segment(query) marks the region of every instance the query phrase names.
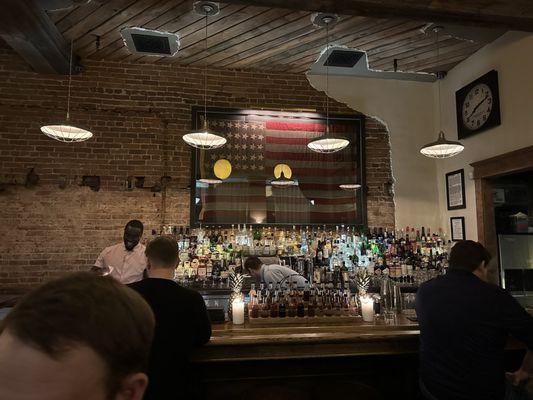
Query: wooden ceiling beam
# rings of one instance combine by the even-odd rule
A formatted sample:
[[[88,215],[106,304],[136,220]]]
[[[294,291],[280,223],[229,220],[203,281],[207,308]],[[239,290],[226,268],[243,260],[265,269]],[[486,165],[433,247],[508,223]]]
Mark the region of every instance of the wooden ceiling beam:
[[[344,15],[358,15],[379,18],[402,18],[471,26],[478,26],[495,29],[516,30],[533,32],[533,3],[529,0],[496,1],[492,0],[412,0],[408,1],[402,0],[224,0],[228,3],[251,4],[260,6],[275,7],[317,12],[332,12]]]
[[[64,74],[69,74],[69,46],[46,13],[38,4],[36,0],[2,0],[0,15],[0,37],[9,45],[37,72],[41,73]]]

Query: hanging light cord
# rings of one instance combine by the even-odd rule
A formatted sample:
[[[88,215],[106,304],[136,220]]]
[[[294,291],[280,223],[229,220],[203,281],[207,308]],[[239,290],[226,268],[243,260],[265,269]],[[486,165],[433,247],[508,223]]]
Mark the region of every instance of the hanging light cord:
[[[328,60],[329,42],[329,22],[327,22],[326,25],[327,36],[326,53],[326,107],[326,135],[329,134],[329,93],[328,95],[329,89],[329,64]]]
[[[437,71],[438,87],[438,94],[439,116],[439,132],[442,128],[442,118],[441,99],[441,80],[442,76],[440,72],[441,71]],[[440,63],[440,46],[439,37],[440,27],[436,27],[436,34],[437,56],[437,64],[438,64],[437,68],[439,67]]]
[[[72,73],[72,69],[73,49],[73,39],[71,39],[70,51],[69,70],[68,88],[67,101],[67,109],[66,118],[67,122],[69,119],[70,103],[71,89]]]
[[[205,59],[204,68],[204,123],[206,130],[207,128],[207,63],[208,65],[207,58]],[[206,9],[205,12],[205,51],[207,56],[208,42],[207,44],[208,38],[208,13]]]

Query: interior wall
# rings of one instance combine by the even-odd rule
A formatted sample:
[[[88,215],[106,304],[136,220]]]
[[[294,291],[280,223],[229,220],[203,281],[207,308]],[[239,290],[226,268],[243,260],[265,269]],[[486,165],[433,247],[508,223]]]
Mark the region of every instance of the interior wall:
[[[423,145],[436,139],[436,130],[434,126],[434,118],[436,95],[435,84],[429,83],[352,77],[348,76],[330,76],[328,93],[331,97],[381,121],[387,126],[389,133],[394,181],[395,218],[397,230],[407,226],[439,228],[441,223],[439,216],[439,200],[435,176],[437,167],[435,161],[422,156],[419,151]],[[324,75],[308,75],[309,83],[318,90],[325,91],[326,83]]]
[[[466,149],[457,156],[450,159],[440,160],[436,163],[437,169],[438,194],[441,201],[440,217],[442,226],[450,230],[450,216],[465,216],[466,239],[477,240],[477,229],[474,182],[470,177],[472,170],[471,163],[533,145],[533,33],[509,32],[492,43],[484,47],[451,70],[441,83],[442,127],[449,138],[457,138],[457,129],[455,105],[455,92],[462,87],[493,69],[498,70],[500,99],[501,125],[471,137],[461,140]],[[466,209],[448,211],[445,199],[445,173],[465,168]]]
[[[36,74],[17,54],[0,42],[0,239],[0,291],[25,290],[47,280],[75,270],[88,270],[104,247],[120,242],[125,222],[131,219],[141,219],[145,225],[145,239],[150,237],[152,229],[159,230],[161,224],[187,225],[189,218],[190,150],[181,137],[191,129],[192,106],[203,105],[203,68],[179,67],[175,64],[141,64],[83,60],[85,71],[72,78],[71,123],[92,130],[94,137],[82,143],[62,143],[46,137],[39,131],[42,125],[61,121],[65,116],[67,85],[67,76]],[[215,69],[208,71],[207,107],[283,110],[314,109],[323,114],[326,102],[323,94],[310,86],[305,76],[300,74],[262,73]],[[368,222],[371,227],[394,228],[394,203],[386,184],[391,175],[388,134],[384,126],[376,120],[366,118],[366,154]],[[164,174],[173,177],[169,189],[154,194],[148,189],[125,190],[126,177],[145,176],[145,186],[152,187]],[[80,185],[84,175],[100,176],[101,186],[99,192]],[[342,103],[330,101],[331,114],[358,113]],[[26,175],[32,167],[41,179],[35,187],[25,187]]]

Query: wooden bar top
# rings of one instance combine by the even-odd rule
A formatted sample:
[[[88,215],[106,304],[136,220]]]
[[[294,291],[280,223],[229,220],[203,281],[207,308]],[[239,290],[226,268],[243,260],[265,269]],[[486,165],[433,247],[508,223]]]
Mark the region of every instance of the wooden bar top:
[[[194,354],[193,361],[198,362],[212,362],[231,361],[315,358],[324,357],[337,357],[363,355],[416,353],[418,349],[419,328],[416,322],[412,322],[400,315],[395,323],[388,324],[379,319],[372,323],[363,322],[361,318],[355,318],[348,323],[314,324],[312,322],[290,325],[251,326],[248,322],[244,325],[236,326],[230,323],[213,325],[213,334],[210,342]]]

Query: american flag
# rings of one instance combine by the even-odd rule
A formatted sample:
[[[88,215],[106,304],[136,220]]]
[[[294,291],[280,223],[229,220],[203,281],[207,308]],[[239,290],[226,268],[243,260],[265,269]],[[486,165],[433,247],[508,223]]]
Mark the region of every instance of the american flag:
[[[321,154],[313,152],[307,148],[307,143],[314,138],[324,134],[325,124],[307,119],[288,119],[257,116],[253,118],[248,117],[239,119],[218,118],[209,120],[209,126],[226,137],[228,141],[224,147],[216,150],[199,152],[199,177],[212,175],[215,162],[220,159],[227,159],[232,164],[232,174],[223,184],[197,190],[197,208],[199,212],[199,221],[210,224],[223,223],[284,223],[299,224],[356,223],[359,212],[356,199],[360,192],[343,191],[338,184],[353,183],[359,174],[357,141],[353,139],[347,148],[337,153]],[[274,177],[274,167],[281,163],[289,165],[292,170],[292,178],[298,182],[297,186],[281,188],[272,187],[269,183]],[[335,123],[330,126],[330,131],[354,139],[357,128],[351,121],[347,123]]]

